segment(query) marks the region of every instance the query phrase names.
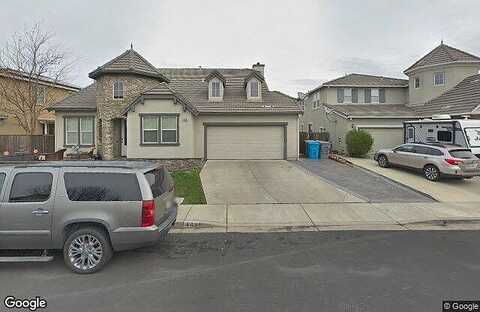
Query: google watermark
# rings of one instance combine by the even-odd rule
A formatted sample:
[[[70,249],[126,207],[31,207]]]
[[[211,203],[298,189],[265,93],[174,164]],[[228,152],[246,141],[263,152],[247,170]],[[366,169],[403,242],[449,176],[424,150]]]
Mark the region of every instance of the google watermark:
[[[4,300],[4,306],[8,309],[27,309],[31,311],[36,311],[39,309],[43,309],[47,308],[47,301],[41,297],[37,296],[33,298],[17,298],[14,296],[7,296]]]
[[[443,301],[442,304],[442,311],[445,312],[452,312],[450,311],[461,312],[466,311],[471,312],[476,311],[480,311],[480,301],[462,301],[451,300],[447,301]]]

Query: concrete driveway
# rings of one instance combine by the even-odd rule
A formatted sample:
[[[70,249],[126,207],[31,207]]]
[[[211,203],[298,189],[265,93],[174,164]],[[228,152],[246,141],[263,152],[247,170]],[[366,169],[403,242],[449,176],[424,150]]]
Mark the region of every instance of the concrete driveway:
[[[381,168],[376,162],[371,159],[347,158],[351,162],[356,165],[384,176],[392,180],[424,193],[441,202],[480,202],[480,176],[469,180],[443,179],[437,182],[432,182],[425,179],[421,173],[417,173],[412,171],[398,168]]]
[[[307,171],[286,161],[271,161],[267,160],[251,161],[232,161],[210,160],[207,161],[200,174],[206,198],[208,204],[254,204],[263,203],[267,204],[284,203],[330,203],[353,202],[364,202],[364,200],[338,188]]]

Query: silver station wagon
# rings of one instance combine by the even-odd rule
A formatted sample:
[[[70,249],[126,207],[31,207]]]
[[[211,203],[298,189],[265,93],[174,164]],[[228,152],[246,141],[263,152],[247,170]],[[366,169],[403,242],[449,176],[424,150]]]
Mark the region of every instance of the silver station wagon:
[[[75,273],[94,273],[106,265],[115,251],[135,248],[151,244],[165,237],[176,221],[177,209],[173,179],[164,167],[151,162],[114,161],[110,162],[69,161],[5,166],[0,167],[0,249],[36,249],[40,250],[63,249],[64,262]]]
[[[462,178],[470,178],[480,175],[480,160],[468,149],[454,145],[446,145],[434,143],[428,144],[413,143],[411,144],[404,144],[392,149],[384,149],[380,150],[374,155],[374,159],[378,162],[379,166],[384,167],[395,166],[404,167],[421,170],[426,178],[431,181],[438,181],[441,176],[446,176]]]

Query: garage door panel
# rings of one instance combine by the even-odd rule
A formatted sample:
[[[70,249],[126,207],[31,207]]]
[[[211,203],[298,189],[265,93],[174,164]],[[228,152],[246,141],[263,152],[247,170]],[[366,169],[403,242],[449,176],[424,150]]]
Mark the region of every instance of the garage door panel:
[[[207,129],[207,159],[283,159],[283,127],[279,126],[209,126]]]
[[[380,149],[388,148],[392,148],[399,145],[403,143],[403,128],[360,128],[370,133],[374,141],[370,154],[374,153]]]

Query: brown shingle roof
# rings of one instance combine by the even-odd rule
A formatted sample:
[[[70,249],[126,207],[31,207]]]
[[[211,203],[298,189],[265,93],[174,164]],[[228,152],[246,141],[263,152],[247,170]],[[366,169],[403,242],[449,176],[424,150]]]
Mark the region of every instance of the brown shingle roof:
[[[107,73],[111,74],[112,73],[135,74],[140,75],[147,76],[160,79],[162,81],[168,81],[168,79],[164,76],[151,64],[137,52],[133,49],[129,49],[117,57],[108,62],[89,73],[89,77],[93,79],[99,76]]]
[[[411,109],[405,105],[401,104],[349,104],[333,105],[323,104],[324,106],[337,112],[343,115],[347,118],[365,118],[369,117],[378,118],[384,117],[385,118],[404,118],[402,117],[412,118],[416,116],[416,113]]]
[[[235,112],[242,113],[294,113],[292,112],[300,113],[301,109],[296,100],[286,95],[279,92],[269,90],[266,82],[262,83],[261,97],[261,101],[253,101],[247,100],[246,93],[244,86],[245,81],[252,73],[254,69],[232,69],[220,68],[216,69],[206,68],[164,68],[159,70],[170,79],[169,87],[177,93],[181,95],[190,103],[195,106],[199,113],[231,113]],[[225,79],[225,85],[223,101],[217,102],[208,101],[208,83],[205,79],[212,71],[216,71],[222,75]]]
[[[77,93],[74,94],[67,97],[61,101],[52,105],[49,109],[50,110],[96,110],[96,87],[95,83],[94,83],[82,89]]]
[[[418,68],[426,66],[430,66],[439,64],[443,64],[455,62],[480,62],[480,58],[476,56],[471,54],[452,47],[442,43],[420,59],[404,71],[406,74]]]
[[[431,100],[423,105],[415,108],[415,111],[422,116],[431,116],[437,114],[461,115],[471,113],[478,107],[480,107],[480,73],[472,76],[467,77],[453,88],[436,98]]]
[[[308,92],[308,95],[324,87],[389,87],[400,87],[404,88],[408,87],[408,80],[403,79],[380,76],[362,74],[352,73],[326,82],[314,89]]]

